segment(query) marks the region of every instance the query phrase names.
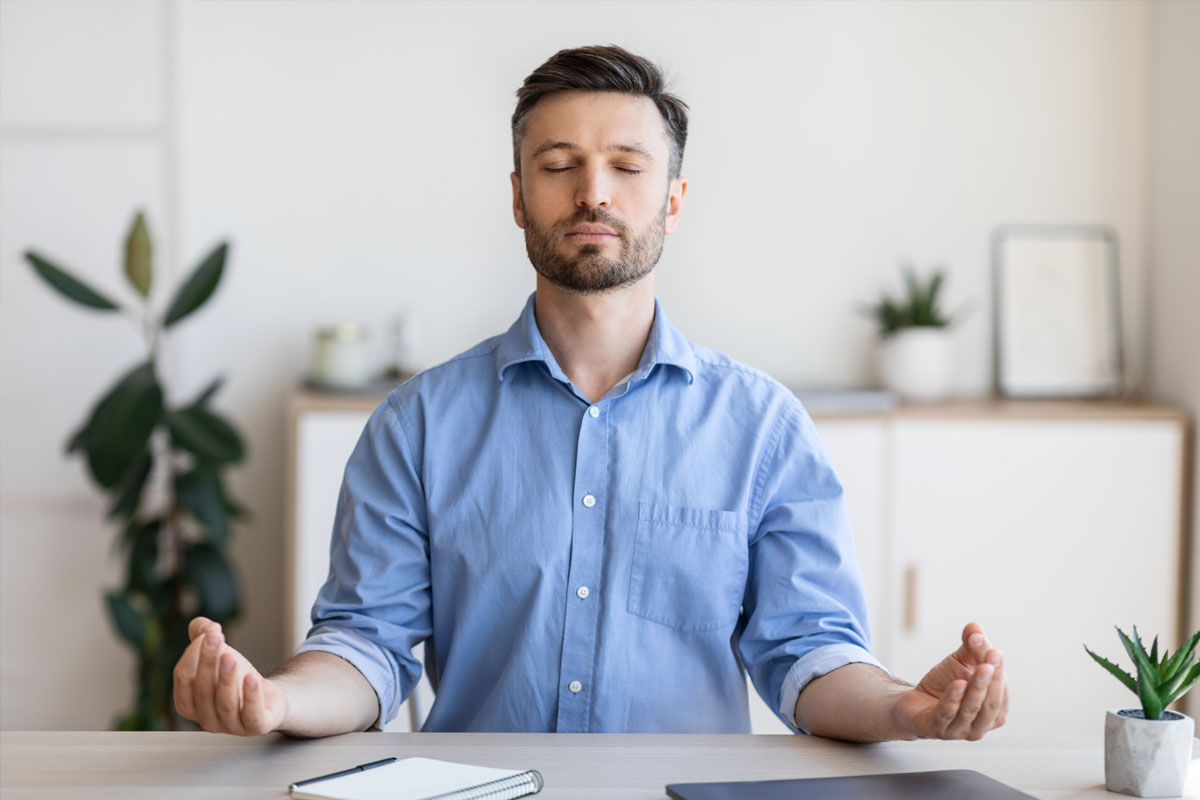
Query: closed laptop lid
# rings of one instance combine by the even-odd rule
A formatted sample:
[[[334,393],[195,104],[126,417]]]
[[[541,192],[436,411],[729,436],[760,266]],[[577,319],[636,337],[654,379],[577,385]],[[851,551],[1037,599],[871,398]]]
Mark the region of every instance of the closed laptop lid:
[[[820,778],[714,783],[671,784],[666,787],[668,797],[677,800],[911,800],[916,797],[925,800],[1016,800],[1033,798],[1026,794],[973,770],[940,770],[934,771]]]

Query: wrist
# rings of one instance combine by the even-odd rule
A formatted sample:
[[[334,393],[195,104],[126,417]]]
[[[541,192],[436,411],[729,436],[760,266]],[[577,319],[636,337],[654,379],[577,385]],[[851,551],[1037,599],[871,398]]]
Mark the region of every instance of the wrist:
[[[905,696],[910,692],[915,690],[908,686],[898,685],[887,701],[889,723],[893,731],[893,738],[897,740],[912,741],[921,738],[919,731],[917,730],[910,714],[906,713]]]

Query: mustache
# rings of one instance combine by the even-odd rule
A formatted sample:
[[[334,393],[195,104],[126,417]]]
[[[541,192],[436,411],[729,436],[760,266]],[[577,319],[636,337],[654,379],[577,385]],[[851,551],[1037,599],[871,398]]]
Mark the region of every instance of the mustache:
[[[623,223],[611,215],[598,209],[582,209],[570,218],[561,222],[558,226],[560,230],[564,231],[576,225],[585,223],[606,225],[623,238],[627,232],[626,227]]]

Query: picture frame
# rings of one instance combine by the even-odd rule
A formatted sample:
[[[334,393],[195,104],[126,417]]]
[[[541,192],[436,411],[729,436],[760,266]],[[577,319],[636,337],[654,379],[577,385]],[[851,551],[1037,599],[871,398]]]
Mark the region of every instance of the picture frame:
[[[1044,226],[1022,225],[997,228],[993,237],[994,339],[994,382],[997,395],[1018,398],[1094,398],[1119,396],[1123,390],[1123,371],[1116,234],[1107,226]]]

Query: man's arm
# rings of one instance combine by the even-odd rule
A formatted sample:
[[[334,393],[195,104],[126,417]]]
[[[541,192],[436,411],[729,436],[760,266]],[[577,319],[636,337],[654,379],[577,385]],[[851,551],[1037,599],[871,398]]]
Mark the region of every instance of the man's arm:
[[[916,688],[897,681],[871,665],[850,663],[809,682],[799,694],[794,714],[798,725],[818,736],[861,742],[930,738],[979,740],[986,732],[1004,724],[1009,704],[1001,651],[990,647],[980,625],[971,622],[963,631],[963,645],[931,670]]]
[[[193,640],[176,666],[174,676],[175,701],[180,714],[199,723],[207,731],[249,736],[277,731],[294,737],[318,737],[368,729],[379,717],[379,704],[372,686],[352,664],[331,653],[313,651],[296,654],[269,677],[262,676],[241,653],[226,644],[219,624],[198,616],[188,627]]]

